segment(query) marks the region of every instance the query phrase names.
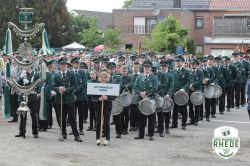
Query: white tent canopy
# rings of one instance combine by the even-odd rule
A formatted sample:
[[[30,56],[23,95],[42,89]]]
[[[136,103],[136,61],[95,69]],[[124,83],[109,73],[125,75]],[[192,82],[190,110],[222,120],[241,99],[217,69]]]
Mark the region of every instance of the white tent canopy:
[[[81,50],[85,49],[85,46],[82,45],[76,42],[74,42],[66,46],[65,46],[61,48],[68,50],[66,49],[71,50]]]

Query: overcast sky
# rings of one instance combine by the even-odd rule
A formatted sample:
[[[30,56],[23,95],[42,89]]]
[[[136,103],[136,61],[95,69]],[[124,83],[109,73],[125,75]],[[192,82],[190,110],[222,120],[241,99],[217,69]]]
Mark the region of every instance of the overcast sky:
[[[76,9],[86,10],[95,11],[112,12],[112,9],[117,9],[122,8],[124,0],[67,0],[67,6],[69,10]]]

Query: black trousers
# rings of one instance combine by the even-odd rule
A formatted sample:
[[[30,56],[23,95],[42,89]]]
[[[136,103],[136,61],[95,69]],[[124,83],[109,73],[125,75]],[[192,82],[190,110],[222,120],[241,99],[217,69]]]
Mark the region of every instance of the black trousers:
[[[55,96],[53,96],[49,103],[48,118],[48,124],[49,126],[53,126],[53,109],[54,107],[55,112],[58,125],[60,126],[60,110],[59,110],[55,101]]]
[[[88,106],[90,114],[90,128],[92,128],[96,126],[96,120],[95,115],[96,109],[95,111],[95,106],[97,103],[97,102],[89,100],[88,101]]]
[[[186,126],[187,124],[186,125],[187,121],[187,105],[181,106],[180,106],[175,103],[174,105],[173,116],[172,125],[173,127],[177,127],[178,125],[178,113],[181,113],[182,117],[182,126]]]
[[[139,125],[139,114],[140,112],[137,104],[132,104],[130,107],[130,127],[138,127]]]
[[[225,110],[225,87],[221,87],[223,92],[221,96],[219,98],[219,112],[224,112]]]
[[[38,121],[38,107],[39,103],[38,101],[34,101],[32,102],[28,102],[28,106],[30,110],[30,114],[32,121],[32,134],[34,135],[38,134],[38,129],[37,131],[38,125],[37,127]],[[21,134],[25,134],[26,130],[26,124],[27,118],[27,114],[20,114],[20,120],[19,133]]]
[[[39,118],[39,130],[42,129],[47,130],[48,128],[48,119],[50,115],[49,114],[49,110],[48,112],[49,108],[50,101],[47,101],[46,105],[45,106],[46,108],[44,109],[47,109],[47,113],[46,111],[47,115],[47,120],[40,120]],[[39,100],[39,104],[38,107],[39,113],[41,111],[40,108],[40,104],[41,104]]]
[[[121,114],[123,113],[119,114],[120,115],[114,115],[113,118],[115,125],[116,134],[121,134],[122,132],[122,117],[121,119],[122,115]]]
[[[203,119],[204,111],[204,104],[201,104],[199,110],[199,118]]]
[[[122,130],[125,131],[129,130],[128,129],[129,121],[129,114],[130,110],[129,112],[130,108],[131,107],[124,107],[123,112],[121,114]]]
[[[248,110],[249,118],[250,120],[250,110]]]
[[[212,98],[211,101],[211,115],[215,115],[216,113],[216,105],[217,99],[216,98]]]
[[[88,102],[84,101],[76,101],[75,106],[75,118],[76,120],[76,116],[78,112],[78,117],[79,117],[78,121],[79,125],[79,130],[83,130],[83,123],[84,117],[84,113],[86,110],[84,109],[87,109],[88,112],[88,107],[86,108],[86,103]]]
[[[67,135],[66,128],[66,120],[68,114],[68,119],[72,129],[72,131],[75,137],[79,136],[79,134],[77,128],[74,111],[75,105],[75,103],[71,103],[73,104],[63,104],[62,107],[63,107],[62,110],[62,135]],[[61,104],[58,103],[58,108],[60,111],[61,114]]]
[[[212,113],[212,100],[214,99],[210,98],[212,99],[206,98],[205,99],[205,114],[206,118],[209,118]]]
[[[139,118],[139,135],[140,137],[144,137],[145,133],[145,129],[147,122],[147,118],[148,120],[148,132],[149,136],[153,136],[154,135],[155,121],[155,113],[152,114],[147,116],[143,114],[140,111]]]
[[[104,101],[103,114],[103,128],[106,139],[106,140],[110,140],[110,120],[112,105],[112,101]],[[96,123],[96,139],[100,139],[100,134],[101,118],[101,108],[102,102],[98,101],[98,103],[97,101],[95,107]]]
[[[225,93],[227,97],[227,106],[225,107],[229,108],[233,108],[234,106],[234,98],[233,93],[234,87],[226,87],[225,89]]]
[[[10,95],[10,104],[11,114],[10,115],[14,118],[12,119],[17,121],[18,120],[18,116],[17,111],[19,104],[18,99],[18,95],[17,94],[14,94]]]
[[[165,123],[165,129],[169,129],[169,125],[171,116],[171,112],[164,113],[162,112],[157,112],[158,121],[158,125],[159,133],[163,133],[164,131],[164,121]]]
[[[83,110],[83,120],[86,121],[87,121],[88,117],[88,101],[86,100],[82,101],[84,102],[84,107],[82,108]]]
[[[241,83],[235,83],[233,93],[233,95],[235,99],[235,106],[238,107],[240,106],[241,102]]]
[[[189,101],[189,114],[190,122],[193,123],[198,122],[199,119],[200,105],[196,105],[195,107],[191,101]]]
[[[241,86],[241,103],[239,104],[244,105],[246,104],[246,96],[245,91],[246,93],[246,83],[242,83]]]

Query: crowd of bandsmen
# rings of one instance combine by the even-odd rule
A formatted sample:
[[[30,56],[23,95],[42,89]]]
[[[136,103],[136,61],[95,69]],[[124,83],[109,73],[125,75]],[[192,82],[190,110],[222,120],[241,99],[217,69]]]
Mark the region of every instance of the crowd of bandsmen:
[[[134,139],[143,139],[145,135],[145,127],[148,126],[148,130],[147,134],[150,140],[154,140],[154,133],[158,132],[160,137],[164,137],[164,133],[170,134],[169,128],[178,128],[178,119],[181,119],[181,129],[186,130],[188,125],[192,125],[197,126],[199,121],[205,119],[208,123],[211,118],[216,118],[216,113],[224,114],[226,110],[228,113],[232,107],[238,109],[245,106],[247,101],[245,95],[247,81],[250,70],[250,64],[249,57],[240,52],[235,52],[231,55],[222,57],[210,55],[199,58],[187,53],[183,55],[159,55],[152,52],[147,54],[133,55],[119,52],[115,54],[98,54],[86,55],[80,52],[65,53],[63,52],[59,55],[45,55],[41,61],[31,68],[26,70],[20,69],[8,56],[2,55],[2,61],[11,61],[11,77],[17,81],[20,85],[29,85],[37,79],[39,79],[39,67],[42,62],[46,62],[47,68],[47,77],[45,82],[47,111],[46,112],[47,120],[39,120],[39,109],[41,92],[41,88],[36,88],[29,96],[28,104],[32,121],[32,131],[34,138],[38,138],[38,132],[43,132],[53,127],[53,109],[55,113],[58,125],[62,127],[62,134],[64,139],[67,139],[66,125],[71,125],[72,131],[68,134],[73,134],[78,142],[82,141],[79,135],[84,135],[83,124],[89,121],[89,126],[86,131],[96,131],[96,135],[97,145],[100,145],[100,135],[107,137],[103,144],[108,146],[110,138],[110,119],[112,119],[111,124],[115,124],[116,138],[121,138],[121,135],[127,135],[129,131],[139,131],[138,136]],[[139,101],[146,96],[154,99],[156,93],[165,98],[173,98],[176,92],[182,91],[190,95],[194,92],[198,91],[203,92],[204,87],[214,84],[220,85],[224,93],[217,99],[210,99],[206,98],[204,104],[195,106],[190,102],[183,106],[175,104],[173,110],[167,113],[157,112],[150,115],[145,115],[140,112],[138,108],[138,102],[124,108],[120,115],[111,116],[112,102],[115,98],[111,96],[87,96],[87,82],[102,83],[111,83],[120,84],[121,94],[124,90],[132,93],[136,93]],[[14,118],[8,122],[18,122],[19,116],[17,113],[17,109],[21,100],[19,91],[9,83],[10,89],[11,115]],[[26,128],[25,126],[27,117],[20,116],[20,125],[19,132],[15,137],[20,137],[25,136]],[[104,101],[104,113],[103,133],[100,133],[101,112],[101,101]],[[21,61],[28,62],[35,57],[31,56],[25,60],[18,54],[13,55]]]

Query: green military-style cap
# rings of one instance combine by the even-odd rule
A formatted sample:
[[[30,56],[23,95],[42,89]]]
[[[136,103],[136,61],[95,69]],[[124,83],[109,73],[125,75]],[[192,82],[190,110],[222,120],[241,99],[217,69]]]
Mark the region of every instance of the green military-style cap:
[[[107,64],[107,68],[111,69],[109,68],[115,68],[116,67],[116,63],[114,62],[110,62]]]
[[[51,64],[55,63],[55,59],[52,59],[47,61],[45,60],[44,60],[47,66],[51,65]]]
[[[67,64],[68,62],[67,63],[67,58],[62,57],[62,59],[61,57],[58,61],[58,64]]]
[[[151,61],[147,60],[143,63],[143,66],[148,66],[152,67],[152,65],[153,65]]]
[[[80,57],[76,57],[72,58],[70,62],[73,63],[80,63]]]

